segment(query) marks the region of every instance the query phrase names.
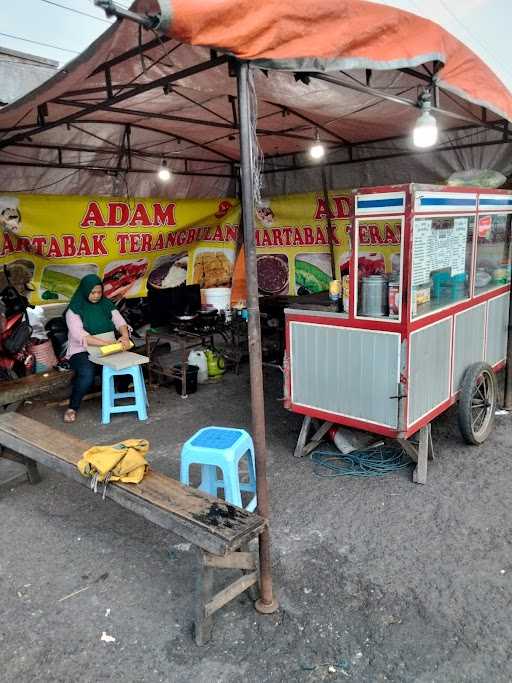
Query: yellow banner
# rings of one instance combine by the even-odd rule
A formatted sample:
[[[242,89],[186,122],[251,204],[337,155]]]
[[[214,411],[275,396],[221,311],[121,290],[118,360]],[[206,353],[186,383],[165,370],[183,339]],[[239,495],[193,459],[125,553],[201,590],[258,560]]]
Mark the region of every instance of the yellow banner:
[[[90,273],[96,273],[104,282],[106,296],[116,300],[125,296],[133,297],[146,295],[147,279],[156,286],[175,286],[185,282],[199,284],[203,287],[230,286],[239,228],[240,209],[237,201],[226,199],[185,200],[143,199],[124,200],[116,198],[37,195],[0,195],[0,254],[4,264],[22,263],[30,270],[35,291],[31,298],[33,303],[46,303],[69,300],[81,278]]]
[[[327,219],[331,221],[336,280],[348,274],[352,247],[351,230],[352,193],[346,190],[329,192],[329,208],[322,193],[310,193],[275,197],[261,203],[256,210],[256,238],[259,288],[262,294],[300,294],[315,293],[328,290],[332,272]],[[400,262],[400,219],[376,220],[370,218],[358,222],[359,238],[358,260],[360,276],[398,271]]]
[[[31,298],[32,303],[48,303],[68,300],[84,275],[95,272],[104,282],[106,295],[113,299],[146,295],[148,281],[157,288],[196,283],[203,288],[230,286],[239,235],[240,205],[236,199],[201,199],[179,200],[10,194],[0,196],[0,255],[4,264],[22,263],[29,270],[35,290]],[[327,217],[331,219],[337,279],[347,274],[351,249],[351,191],[343,190],[329,192],[329,210],[320,192],[273,197],[260,203],[256,209],[256,239],[259,288],[262,294],[299,294],[326,291],[332,276]],[[400,259],[400,219],[359,221],[359,275],[398,271]]]

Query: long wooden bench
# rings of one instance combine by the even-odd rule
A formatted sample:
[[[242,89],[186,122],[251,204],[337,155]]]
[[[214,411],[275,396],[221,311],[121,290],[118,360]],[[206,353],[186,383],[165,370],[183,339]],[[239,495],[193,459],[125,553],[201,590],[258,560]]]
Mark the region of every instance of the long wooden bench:
[[[203,645],[211,636],[212,614],[247,589],[253,591],[258,583],[257,560],[248,549],[249,542],[260,534],[266,525],[266,520],[254,513],[250,513],[190,487],[182,486],[178,481],[150,469],[139,485],[112,483],[106,488],[106,496],[125,508],[182,537],[195,546],[199,559],[196,585],[194,629],[196,644]],[[40,480],[37,463],[52,469],[88,487],[91,481],[80,474],[76,465],[82,454],[91,444],[42,424],[17,413],[0,415],[0,456],[22,462],[27,468],[29,480],[34,484]],[[241,576],[218,593],[212,594],[214,569],[239,569],[243,572]],[[101,496],[97,495],[96,500],[101,504]]]
[[[4,381],[0,383],[0,408],[9,405],[16,405],[20,402],[40,395],[47,394],[64,387],[70,384],[73,374],[70,370],[51,370],[44,373],[30,375],[26,377],[8,381]]]

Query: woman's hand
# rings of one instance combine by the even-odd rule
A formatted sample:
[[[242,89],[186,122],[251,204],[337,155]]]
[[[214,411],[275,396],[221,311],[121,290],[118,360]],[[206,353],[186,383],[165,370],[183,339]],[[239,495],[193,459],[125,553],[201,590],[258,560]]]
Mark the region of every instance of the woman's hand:
[[[123,350],[123,351],[127,351],[131,347],[131,343],[129,337],[124,335],[120,337],[118,341],[122,344]]]
[[[92,335],[87,335],[86,340],[87,346],[95,347],[99,347],[107,345],[109,342],[104,339],[99,338]]]

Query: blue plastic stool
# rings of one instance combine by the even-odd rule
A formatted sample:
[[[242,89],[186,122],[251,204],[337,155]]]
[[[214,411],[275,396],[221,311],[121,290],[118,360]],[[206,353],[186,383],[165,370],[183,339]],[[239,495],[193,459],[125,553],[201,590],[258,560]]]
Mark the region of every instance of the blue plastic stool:
[[[112,413],[137,412],[139,420],[148,420],[147,407],[147,395],[141,365],[135,365],[122,369],[115,369],[103,364],[102,377],[102,423],[106,424],[110,423],[110,418]],[[115,391],[114,378],[123,375],[131,375],[133,380],[133,391],[117,393]],[[136,398],[133,404],[115,406],[116,399],[127,398],[132,398]]]
[[[245,509],[253,512],[257,506],[255,467],[254,462],[254,448],[251,436],[244,430],[231,428],[211,427],[205,427],[197,432],[182,446],[181,457],[180,480],[182,484],[189,485],[189,469],[191,464],[201,464],[201,482],[199,489],[216,497],[219,488],[223,488],[225,501],[242,508],[241,491],[255,493]],[[247,456],[249,483],[240,483],[239,476],[239,463],[243,456]],[[216,467],[222,470],[222,479],[217,480]]]

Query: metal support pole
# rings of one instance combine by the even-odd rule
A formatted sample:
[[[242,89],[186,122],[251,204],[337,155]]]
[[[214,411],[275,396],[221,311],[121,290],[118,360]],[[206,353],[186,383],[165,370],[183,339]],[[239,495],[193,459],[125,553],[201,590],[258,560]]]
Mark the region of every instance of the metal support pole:
[[[152,29],[157,27],[159,23],[159,17],[157,16],[142,15],[131,11],[117,4],[112,0],[94,0],[94,4],[104,10],[108,18],[114,16],[118,19],[128,19],[142,26],[147,29]]]
[[[267,479],[267,459],[261,341],[254,217],[252,150],[252,142],[250,126],[250,106],[248,81],[249,67],[247,62],[240,62],[237,77],[239,123],[240,127],[241,183],[242,205],[248,304],[248,334],[251,392],[252,429],[255,449],[258,513],[265,518],[269,519],[269,503]],[[255,605],[258,612],[271,613],[278,609],[278,604],[273,595],[271,567],[270,536],[268,526],[259,537],[260,586],[261,596]]]
[[[332,280],[336,279],[336,268],[334,248],[334,231],[331,219],[331,212],[328,193],[326,174],[324,164],[321,168],[323,194],[327,221],[327,229],[331,263],[331,268]]]

